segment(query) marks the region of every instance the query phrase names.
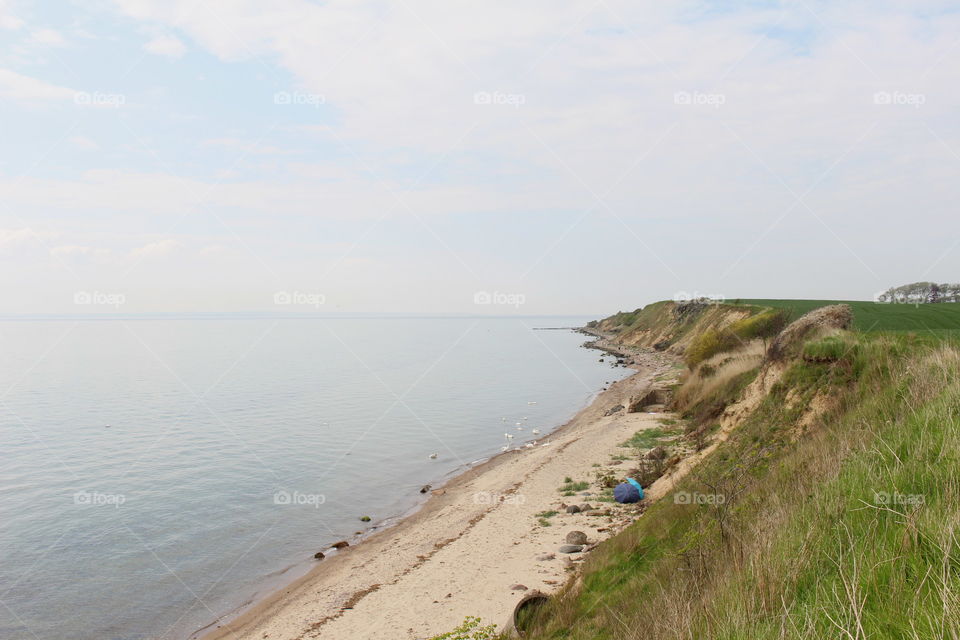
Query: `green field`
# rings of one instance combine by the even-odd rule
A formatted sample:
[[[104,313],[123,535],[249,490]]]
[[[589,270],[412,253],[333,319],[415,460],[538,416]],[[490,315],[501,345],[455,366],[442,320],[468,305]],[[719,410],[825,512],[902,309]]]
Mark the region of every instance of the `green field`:
[[[960,332],[960,303],[923,304],[919,305],[877,303],[870,301],[743,299],[732,303],[790,309],[793,320],[815,308],[835,304],[847,304],[851,306],[854,314],[854,328],[863,331],[903,331],[943,333]]]

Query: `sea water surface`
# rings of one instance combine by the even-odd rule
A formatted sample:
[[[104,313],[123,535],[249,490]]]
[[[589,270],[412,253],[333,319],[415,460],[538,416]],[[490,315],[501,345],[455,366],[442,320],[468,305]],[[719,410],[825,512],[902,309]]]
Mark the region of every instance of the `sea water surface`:
[[[213,316],[0,320],[0,456],[0,638],[29,640],[184,638],[222,615],[305,572],[315,552],[409,511],[422,501],[420,486],[440,483],[510,443],[514,446],[549,433],[583,407],[605,384],[630,372],[599,361],[599,353],[581,347],[586,337],[571,331],[534,328],[581,326],[590,318],[281,317],[265,315],[217,315]]]

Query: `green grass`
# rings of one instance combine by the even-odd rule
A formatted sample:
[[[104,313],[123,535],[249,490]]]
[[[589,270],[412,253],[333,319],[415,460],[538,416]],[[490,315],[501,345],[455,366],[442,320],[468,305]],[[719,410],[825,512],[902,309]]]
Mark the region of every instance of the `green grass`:
[[[820,307],[835,304],[847,304],[851,306],[854,316],[854,328],[861,331],[904,331],[941,333],[948,332],[960,332],[960,303],[948,303],[915,305],[875,303],[871,301],[802,300],[744,299],[737,302],[743,304],[789,310],[792,319],[796,319],[807,312]]]
[[[574,481],[570,478],[566,478],[565,482],[558,490],[564,495],[574,495],[575,492],[579,491],[583,491],[590,487],[590,483],[586,481]]]
[[[904,317],[885,317],[882,332],[861,332],[809,343],[750,416],[670,495],[651,506],[635,524],[595,549],[587,559],[580,582],[573,581],[552,601],[546,621],[527,637],[539,640],[650,640],[704,638],[733,639],[960,638],[960,342],[943,338],[943,325],[932,334],[886,333],[912,331]],[[799,423],[815,400],[829,397],[826,412],[803,428]],[[724,502],[670,498],[690,496],[725,496]]]
[[[657,427],[651,427],[637,432],[628,440],[623,443],[622,446],[640,449],[651,449],[659,445],[670,441],[679,433],[679,429],[665,429]]]
[[[539,525],[543,527],[548,527],[552,526],[551,518],[559,514],[559,512],[555,510],[548,510],[535,514]]]

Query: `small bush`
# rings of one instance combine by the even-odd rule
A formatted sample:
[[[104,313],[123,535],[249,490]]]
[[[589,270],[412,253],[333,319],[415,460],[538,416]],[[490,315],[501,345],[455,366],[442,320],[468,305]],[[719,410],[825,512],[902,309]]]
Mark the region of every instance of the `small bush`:
[[[759,338],[764,339],[770,338],[778,334],[789,323],[790,313],[787,309],[773,309],[736,321],[726,329],[743,340],[750,340]]]
[[[497,624],[485,626],[481,626],[481,619],[477,617],[468,616],[460,626],[450,632],[435,636],[429,640],[494,640],[499,636],[496,630]]]
[[[611,471],[597,471],[597,483],[601,489],[615,487],[618,483],[617,477]]]

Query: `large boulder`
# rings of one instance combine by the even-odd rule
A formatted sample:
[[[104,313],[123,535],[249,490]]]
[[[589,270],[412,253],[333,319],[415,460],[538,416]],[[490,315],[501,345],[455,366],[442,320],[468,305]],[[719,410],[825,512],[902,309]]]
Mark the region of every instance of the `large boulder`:
[[[565,542],[572,545],[585,545],[587,542],[587,536],[584,532],[575,530],[567,533],[565,538]]]

